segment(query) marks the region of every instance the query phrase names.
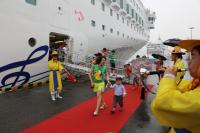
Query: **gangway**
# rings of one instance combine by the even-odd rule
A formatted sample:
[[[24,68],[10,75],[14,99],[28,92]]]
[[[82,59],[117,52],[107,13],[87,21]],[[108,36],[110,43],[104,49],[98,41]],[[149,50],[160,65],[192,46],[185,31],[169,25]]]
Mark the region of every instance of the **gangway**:
[[[64,62],[61,62],[64,67],[70,71],[76,76],[85,75],[89,74],[89,73],[91,70],[91,59],[86,60],[88,61],[82,62],[71,62],[73,61],[68,62],[70,59],[65,60],[64,58]],[[118,67],[115,68],[116,72],[115,74],[111,73],[109,73],[109,77],[110,79],[108,80],[115,80],[117,76],[118,77],[121,77],[124,81],[126,80],[125,77],[127,76],[125,76],[123,67],[116,66]],[[105,65],[107,66],[110,71],[111,69],[111,67],[109,65],[110,60],[108,59]],[[80,55],[81,54],[77,54],[73,53],[73,54],[76,58],[78,61],[78,59]],[[116,62],[122,62],[122,60],[116,60]]]
[[[81,74],[86,74],[90,72],[90,68],[85,66],[79,65],[80,64],[69,63],[63,62],[62,65],[66,68],[71,71],[73,71],[77,72]]]
[[[84,66],[77,64],[67,63],[63,62],[62,65],[69,70],[72,71],[73,74],[77,76],[78,75],[84,75],[89,74],[89,73],[91,69],[90,67]],[[108,79],[112,81],[116,79],[116,77],[121,77],[124,81],[125,79],[125,75],[123,74],[117,73],[118,71],[115,73],[117,74],[114,74],[110,73],[109,78],[111,79]],[[121,68],[116,68],[116,70],[123,70],[121,69],[123,68],[119,69]],[[109,66],[108,68],[110,68]]]

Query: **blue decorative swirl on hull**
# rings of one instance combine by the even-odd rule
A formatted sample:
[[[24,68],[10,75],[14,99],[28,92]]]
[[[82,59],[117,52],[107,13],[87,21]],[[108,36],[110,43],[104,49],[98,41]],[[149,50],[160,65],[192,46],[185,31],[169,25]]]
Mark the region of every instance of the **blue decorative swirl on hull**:
[[[32,64],[39,61],[44,58],[47,54],[48,53],[48,49],[49,49],[47,45],[45,45],[40,47],[39,47],[32,52],[26,60],[22,61],[15,62],[4,66],[2,67],[0,67],[0,73],[4,72],[8,70],[20,67],[22,67],[20,71],[18,72],[11,73],[2,78],[1,84],[4,85],[1,87],[8,86],[6,85],[6,81],[7,81],[12,78],[15,78],[14,82],[11,83],[11,87],[15,86],[17,82],[18,82],[20,77],[24,77],[24,79],[22,83],[19,85],[22,85],[26,83],[30,80],[30,76],[31,77],[29,73],[25,71],[24,70],[27,65]],[[39,52],[44,52],[43,54],[37,57],[33,58],[30,58],[37,53]]]

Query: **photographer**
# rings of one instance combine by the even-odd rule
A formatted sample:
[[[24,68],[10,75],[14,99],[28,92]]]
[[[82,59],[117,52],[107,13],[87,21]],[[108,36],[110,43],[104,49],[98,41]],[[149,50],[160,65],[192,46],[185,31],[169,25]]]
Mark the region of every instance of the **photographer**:
[[[192,57],[189,62],[189,71],[194,80],[190,81],[187,81],[183,80],[178,86],[175,78],[178,70],[176,67],[171,67],[166,69],[163,79],[160,81],[156,97],[154,99],[151,105],[152,112],[160,123],[162,125],[170,127],[174,127],[170,129],[170,133],[200,133],[200,99],[199,101],[200,93],[200,40],[182,40],[178,45],[182,48],[186,49],[191,52]]]

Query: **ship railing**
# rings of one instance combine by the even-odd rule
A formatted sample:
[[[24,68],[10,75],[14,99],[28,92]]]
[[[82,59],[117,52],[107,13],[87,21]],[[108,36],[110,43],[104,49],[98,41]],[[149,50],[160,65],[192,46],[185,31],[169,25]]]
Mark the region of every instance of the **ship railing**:
[[[81,53],[77,52],[70,52],[69,55],[61,55],[60,57],[60,61],[63,62],[67,62],[73,64],[82,65],[82,66],[86,65],[86,67],[90,67],[92,65],[90,65],[93,59],[93,57],[91,56],[87,57],[83,57]],[[123,68],[124,65],[126,64],[127,60],[123,59],[115,58],[117,59],[114,59],[116,67]],[[106,64],[108,67],[110,64],[111,59],[107,57]]]
[[[93,61],[92,57],[88,57],[85,61],[80,60],[84,57],[79,53],[74,52],[72,53],[71,51],[70,56],[62,56],[61,62],[68,70],[72,71],[72,73],[79,76],[80,75],[85,75],[90,73],[92,64],[92,59]],[[110,66],[110,59],[107,59],[105,66],[107,66],[109,74],[112,79],[118,76],[124,78],[125,78],[125,73],[123,65],[116,65],[119,64],[124,64],[122,63],[126,61],[125,60],[119,59],[115,59],[116,66],[114,70],[115,70],[115,73],[113,73],[111,72],[112,68]],[[73,58],[75,61],[72,60],[72,56]]]

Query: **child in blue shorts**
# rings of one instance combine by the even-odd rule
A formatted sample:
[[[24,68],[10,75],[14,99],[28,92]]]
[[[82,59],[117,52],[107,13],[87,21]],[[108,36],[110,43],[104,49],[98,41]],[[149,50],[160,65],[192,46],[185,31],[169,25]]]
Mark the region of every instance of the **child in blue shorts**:
[[[117,77],[116,79],[116,83],[115,84],[110,86],[112,88],[114,88],[114,93],[113,102],[113,106],[111,112],[111,113],[115,113],[116,108],[117,104],[117,102],[120,106],[120,112],[124,111],[123,110],[123,98],[126,94],[126,91],[124,85],[122,83],[122,79],[121,77]]]

